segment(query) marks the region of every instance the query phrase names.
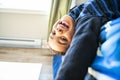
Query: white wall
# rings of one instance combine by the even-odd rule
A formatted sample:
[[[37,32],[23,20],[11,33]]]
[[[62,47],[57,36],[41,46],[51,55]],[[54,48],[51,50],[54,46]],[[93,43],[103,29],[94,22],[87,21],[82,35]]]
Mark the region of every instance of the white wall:
[[[47,38],[48,24],[49,15],[47,14],[42,13],[41,15],[41,13],[37,13],[37,14],[33,12],[25,11],[21,12],[23,11],[14,12],[14,10],[12,11],[11,9],[10,11],[8,10],[2,11],[0,8],[0,37],[15,38],[21,38],[36,39],[45,39]],[[77,5],[82,3],[86,1],[89,1],[87,0],[76,0],[76,3]]]
[[[37,13],[26,13],[22,12],[24,13],[12,12],[13,13],[9,12],[0,12],[0,37],[15,38],[20,38],[35,39],[45,39],[47,38],[48,24],[48,14],[40,13],[41,14]]]

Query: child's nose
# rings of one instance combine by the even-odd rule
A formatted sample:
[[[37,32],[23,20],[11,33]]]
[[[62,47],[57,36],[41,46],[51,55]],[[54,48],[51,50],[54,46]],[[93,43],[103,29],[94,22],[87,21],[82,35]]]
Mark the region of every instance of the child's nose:
[[[63,30],[60,28],[55,29],[58,31],[56,32],[63,33]]]

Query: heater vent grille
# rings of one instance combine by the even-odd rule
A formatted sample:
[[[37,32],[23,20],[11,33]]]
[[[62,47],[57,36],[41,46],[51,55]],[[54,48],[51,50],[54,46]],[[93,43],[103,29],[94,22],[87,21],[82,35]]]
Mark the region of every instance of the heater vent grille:
[[[0,46],[14,47],[18,47],[31,48],[41,48],[42,44],[41,46],[42,42],[40,39],[27,39],[13,38],[0,38]]]

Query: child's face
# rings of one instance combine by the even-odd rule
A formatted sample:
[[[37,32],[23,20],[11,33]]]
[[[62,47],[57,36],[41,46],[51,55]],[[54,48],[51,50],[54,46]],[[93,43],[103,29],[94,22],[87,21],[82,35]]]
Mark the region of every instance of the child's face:
[[[56,51],[61,52],[66,52],[66,51],[70,45],[70,43],[71,43],[74,32],[74,22],[72,18],[70,16],[66,15],[64,16],[54,24],[52,31],[50,34],[49,38],[49,42],[48,43],[51,48]]]

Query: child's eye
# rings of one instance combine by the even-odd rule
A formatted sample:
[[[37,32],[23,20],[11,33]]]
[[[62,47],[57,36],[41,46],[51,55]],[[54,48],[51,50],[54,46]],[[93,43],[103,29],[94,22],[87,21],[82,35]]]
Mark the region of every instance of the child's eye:
[[[55,31],[52,31],[52,35],[55,35],[56,34]]]
[[[60,38],[62,42],[67,42],[67,39],[64,37],[62,37]]]
[[[64,37],[61,37],[61,40],[66,41],[68,40]]]
[[[66,39],[63,35],[63,37],[60,37],[60,42],[63,43],[67,43],[68,39],[67,41],[67,37]]]
[[[67,45],[68,41],[66,37],[62,36],[61,38],[60,36],[59,42],[60,44]]]

